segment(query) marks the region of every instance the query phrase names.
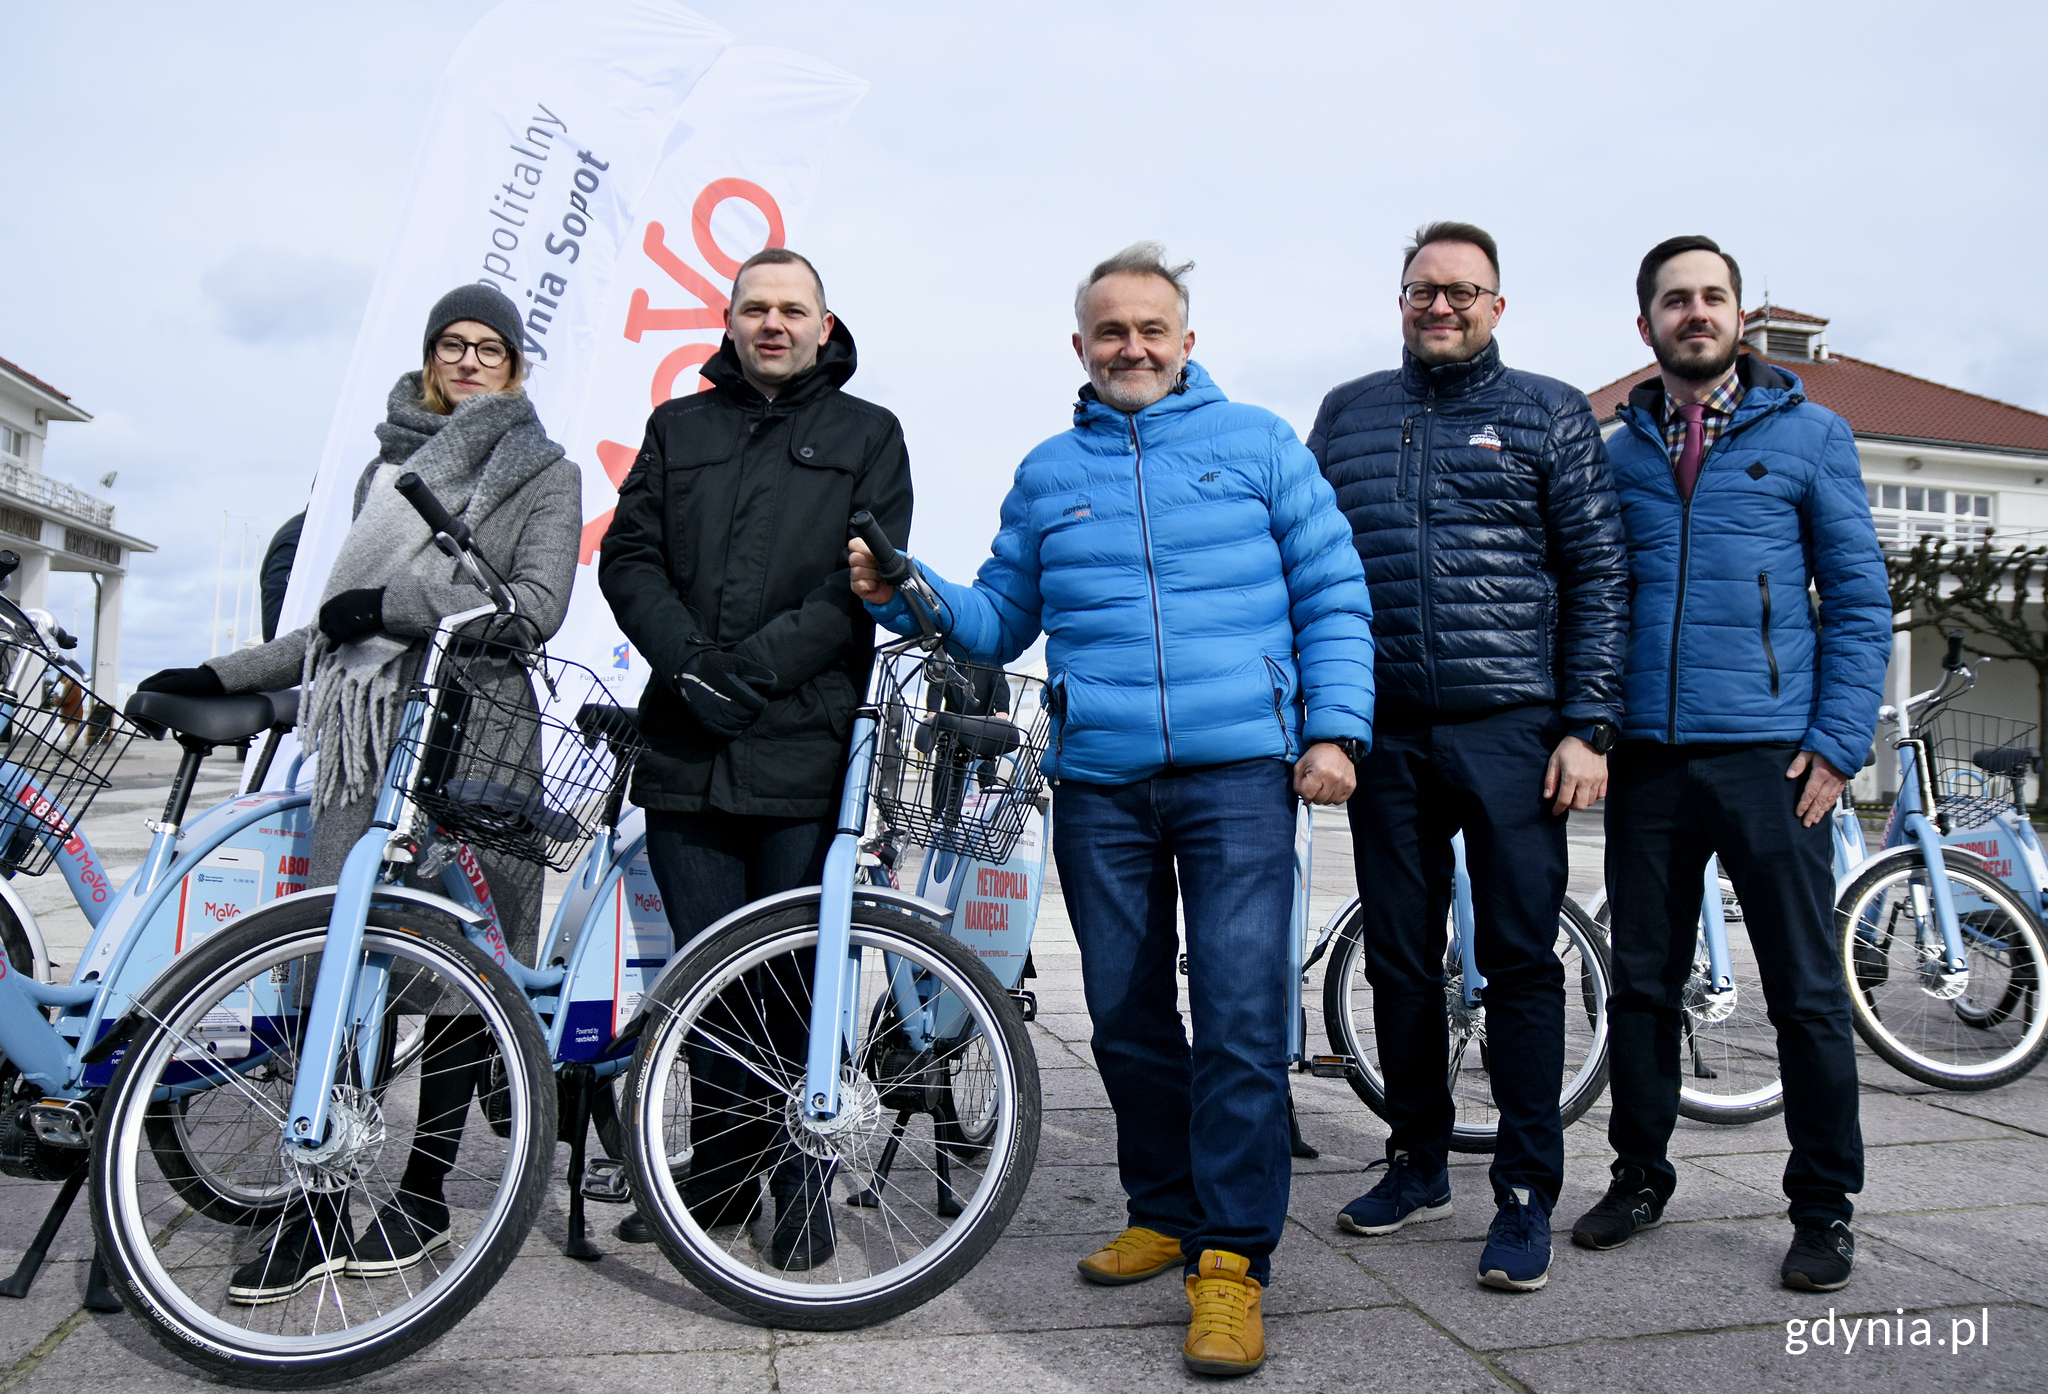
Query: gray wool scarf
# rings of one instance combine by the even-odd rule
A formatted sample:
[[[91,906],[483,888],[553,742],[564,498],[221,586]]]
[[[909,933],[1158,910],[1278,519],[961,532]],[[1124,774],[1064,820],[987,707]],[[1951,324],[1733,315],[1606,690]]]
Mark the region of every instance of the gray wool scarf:
[[[392,484],[405,471],[417,472],[451,514],[476,527],[492,510],[566,453],[547,437],[527,396],[496,392],[467,398],[445,417],[420,404],[420,372],[401,375],[387,401],[387,420],[375,429],[382,448],[358,487],[355,516],[322,590],[321,603],[350,590],[381,588],[399,576],[446,577],[454,566],[433,544],[427,525]],[[417,642],[381,633],[337,646],[315,629],[306,650],[302,680],[308,699],[301,708],[300,739],[319,753],[315,782],[315,807],[331,807],[364,798],[374,792],[399,732],[405,701],[406,658]]]

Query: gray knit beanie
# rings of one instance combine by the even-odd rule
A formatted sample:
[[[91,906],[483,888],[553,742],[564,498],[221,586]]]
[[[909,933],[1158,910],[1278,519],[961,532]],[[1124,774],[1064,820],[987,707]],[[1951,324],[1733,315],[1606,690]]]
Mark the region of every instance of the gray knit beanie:
[[[479,322],[491,327],[517,354],[521,348],[523,326],[519,312],[512,301],[492,285],[471,282],[450,291],[438,300],[429,315],[423,341],[423,357],[431,352],[433,342],[448,325],[464,319]]]

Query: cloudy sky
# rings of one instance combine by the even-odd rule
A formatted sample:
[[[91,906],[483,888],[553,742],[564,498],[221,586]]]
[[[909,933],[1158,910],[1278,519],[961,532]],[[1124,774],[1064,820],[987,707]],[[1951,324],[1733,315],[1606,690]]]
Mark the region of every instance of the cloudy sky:
[[[750,42],[804,50],[872,83],[831,156],[800,246],[819,262],[862,353],[854,389],[903,418],[919,488],[917,551],[956,575],[978,564],[1016,458],[1065,424],[1079,373],[1068,344],[1072,287],[1090,263],[1142,236],[1194,260],[1195,352],[1232,396],[1275,408],[1305,432],[1326,389],[1398,358],[1394,289],[1404,235],[1436,216],[1479,221],[1502,243],[1508,359],[1590,389],[1643,365],[1630,285],[1641,252],[1673,232],[1707,231],[1740,257],[1755,298],[1831,317],[1835,351],[2048,411],[2048,330],[2031,310],[2045,208],[2039,56],[2048,50],[2048,7],[2026,4],[1749,5],[1054,3],[1012,6],[705,1],[694,7]],[[223,515],[257,544],[304,502],[372,276],[396,225],[403,182],[440,69],[489,0],[332,6],[0,3],[0,47],[5,50],[0,353],[72,395],[95,421],[52,428],[48,472],[83,485],[117,468],[118,524],[162,548],[136,562],[125,623],[124,680],[206,655]],[[76,583],[58,577],[51,601],[68,623]]]

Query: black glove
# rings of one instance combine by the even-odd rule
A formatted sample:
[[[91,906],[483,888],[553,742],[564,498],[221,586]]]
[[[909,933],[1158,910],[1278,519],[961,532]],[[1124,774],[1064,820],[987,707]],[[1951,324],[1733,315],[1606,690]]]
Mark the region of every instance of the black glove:
[[[769,701],[766,692],[775,683],[774,671],[733,654],[717,650],[701,650],[686,662],[674,682],[698,722],[709,732],[727,741],[737,737],[758,717]]]
[[[335,596],[322,606],[318,621],[319,630],[335,645],[351,643],[379,632],[383,628],[382,607],[385,590],[381,588],[348,590]]]
[[[194,667],[165,669],[148,676],[138,684],[138,691],[197,697],[217,697],[226,695],[224,686],[216,671],[204,665]]]

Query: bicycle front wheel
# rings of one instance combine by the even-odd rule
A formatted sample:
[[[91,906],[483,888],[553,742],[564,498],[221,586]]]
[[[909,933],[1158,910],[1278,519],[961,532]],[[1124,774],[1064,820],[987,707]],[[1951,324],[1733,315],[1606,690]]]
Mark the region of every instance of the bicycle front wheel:
[[[2041,1001],[2042,969],[2048,958],[2033,913],[2004,882],[1977,870],[1948,865],[1947,878],[1965,951],[1966,972],[1945,971],[1943,938],[1933,910],[1925,861],[1918,851],[1870,868],[1845,891],[1835,910],[1839,958],[1848,983],[1855,1028],[1872,1049],[1900,1072],[1922,1082],[1957,1091],[1987,1090],[2022,1077],[2048,1052],[2048,1016]]]
[[[285,1389],[363,1377],[442,1335],[486,1294],[522,1244],[543,1197],[555,1134],[554,1090],[535,1013],[504,972],[455,933],[374,911],[366,931],[358,990],[376,998],[348,1033],[330,1099],[327,1141],[311,1151],[283,1144],[309,1001],[328,930],[329,906],[317,902],[224,928],[178,960],[155,991],[106,1096],[91,1176],[95,1237],[127,1304],[160,1343],[217,1379]],[[469,1117],[471,1092],[488,1049],[503,1063],[505,1136]]]
[[[841,1069],[838,1115],[819,1123],[802,1108],[818,929],[815,900],[750,915],[705,944],[654,994],[627,1085],[627,1140],[637,1198],[669,1258],[691,1283],[736,1312],[759,1321],[811,1330],[836,1330],[874,1323],[913,1309],[959,1280],[999,1237],[1022,1197],[1035,1160],[1041,1108],[1036,1060],[1018,1009],[970,950],[900,910],[856,903],[850,945],[859,970]]]
[[[1565,1058],[1559,1097],[1562,1122],[1566,1127],[1584,1115],[1606,1087],[1608,1071],[1607,1007],[1610,985],[1604,936],[1569,896],[1561,903],[1554,947],[1565,975]],[[1362,932],[1362,907],[1354,903],[1345,915],[1325,978],[1325,1020],[1332,1050],[1353,1062],[1346,1074],[1355,1092],[1378,1116],[1385,1117],[1385,1095]],[[1447,1077],[1456,1114],[1450,1148],[1458,1152],[1489,1153],[1497,1147],[1499,1114],[1495,1106],[1488,1057],[1484,1006],[1465,1007],[1461,960],[1452,935],[1445,955],[1445,987],[1450,1043]]]

